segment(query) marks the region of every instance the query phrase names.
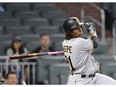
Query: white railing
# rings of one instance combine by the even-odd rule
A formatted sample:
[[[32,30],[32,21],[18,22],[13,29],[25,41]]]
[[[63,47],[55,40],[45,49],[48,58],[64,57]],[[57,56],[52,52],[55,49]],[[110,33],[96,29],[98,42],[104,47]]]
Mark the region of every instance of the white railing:
[[[37,63],[29,62],[19,62],[19,66],[18,66],[12,63],[13,62],[8,62],[8,59],[6,55],[6,60],[5,60],[5,56],[0,56],[0,60],[4,60],[6,61],[4,62],[0,62],[0,72],[3,76],[5,74],[6,75],[7,74],[9,70],[8,71],[10,65],[11,70],[13,70],[13,66],[15,66],[16,70],[15,68],[15,72],[20,72],[19,71],[19,67],[21,68],[22,74],[22,79],[24,79],[24,75],[25,67],[26,65],[28,70],[28,74],[27,78],[28,76],[27,83],[30,84],[30,71],[32,71],[32,81],[31,79],[32,84],[35,84],[35,75],[36,77],[35,73],[36,69],[35,70],[36,64]],[[19,77],[19,74],[17,73],[17,77]],[[31,68],[29,67],[32,66]],[[6,73],[3,73],[4,72]]]
[[[116,19],[113,24],[112,35],[113,35],[112,42],[113,55],[115,56],[116,54]]]
[[[101,27],[101,38],[102,42],[105,42],[106,41],[105,34],[105,13],[103,9],[102,9],[98,6],[92,3],[89,3],[89,5],[90,5],[98,10],[101,14],[101,22],[100,22],[92,17],[90,16],[86,18],[88,18],[99,26]],[[86,19],[85,12],[84,11],[84,7],[82,7],[81,12],[81,20],[83,23],[84,19]]]

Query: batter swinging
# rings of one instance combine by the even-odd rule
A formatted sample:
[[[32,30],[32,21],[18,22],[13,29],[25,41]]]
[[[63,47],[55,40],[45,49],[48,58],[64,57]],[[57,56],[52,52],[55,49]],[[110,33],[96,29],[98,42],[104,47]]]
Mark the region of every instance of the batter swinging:
[[[91,56],[91,51],[95,48],[97,48],[98,44],[98,39],[95,29],[94,25],[91,23],[86,23],[84,24],[87,29],[88,33],[90,34],[91,38],[86,39],[82,38],[82,36],[83,32],[79,21],[78,18],[74,17],[71,17],[64,21],[63,25],[65,33],[65,41],[64,39],[62,46],[63,44],[64,53],[65,57],[66,57],[68,62],[70,66],[70,75],[69,75],[67,84],[75,85],[73,84],[87,85],[91,84],[92,85],[99,85],[103,84],[104,85],[108,84],[111,85],[109,84],[113,85],[116,84],[116,81],[113,79],[105,75],[104,75],[97,73],[96,72],[96,68],[95,61],[92,55]]]

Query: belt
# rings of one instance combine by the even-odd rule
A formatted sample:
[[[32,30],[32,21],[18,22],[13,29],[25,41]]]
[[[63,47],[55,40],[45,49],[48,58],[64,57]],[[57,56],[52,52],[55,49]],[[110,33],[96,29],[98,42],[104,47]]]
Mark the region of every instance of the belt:
[[[87,78],[95,77],[95,73],[93,74],[81,74],[81,78],[86,78],[89,77]],[[76,74],[80,74],[78,73],[74,73],[71,75]]]

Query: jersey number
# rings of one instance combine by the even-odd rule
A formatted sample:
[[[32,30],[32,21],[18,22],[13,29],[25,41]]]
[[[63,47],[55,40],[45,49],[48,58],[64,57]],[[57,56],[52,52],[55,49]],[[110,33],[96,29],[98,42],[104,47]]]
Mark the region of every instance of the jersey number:
[[[70,66],[70,71],[72,72],[76,69],[72,66],[74,65],[72,64],[70,56],[67,58],[67,56],[65,56],[68,61],[68,62]]]
[[[66,56],[65,54],[65,56],[68,62],[70,67],[70,71],[73,72],[75,70],[71,61],[71,57],[70,56]],[[64,52],[70,54],[72,53],[72,49],[71,51],[72,47],[73,46],[69,46],[65,45],[64,48]]]

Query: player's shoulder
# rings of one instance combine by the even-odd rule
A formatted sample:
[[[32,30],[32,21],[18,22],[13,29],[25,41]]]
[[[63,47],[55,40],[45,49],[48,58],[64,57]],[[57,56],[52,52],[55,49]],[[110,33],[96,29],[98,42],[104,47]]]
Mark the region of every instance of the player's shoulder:
[[[89,43],[90,41],[91,43],[91,39],[89,38],[84,38],[80,37],[82,38],[76,38],[76,39],[75,43],[82,44],[80,45],[84,44],[84,45]]]
[[[65,40],[61,43],[65,43],[75,41],[83,40],[85,38],[79,37],[78,38],[74,38],[69,40]]]
[[[82,41],[87,41],[91,39],[89,38],[83,38],[83,37],[79,39]]]
[[[66,42],[66,41],[65,39],[62,43],[63,46]]]
[[[85,39],[81,37],[77,38],[75,38],[75,41],[78,42],[85,41]]]
[[[74,38],[69,40],[65,40],[61,43],[63,44],[67,44],[80,42],[82,38],[81,37],[79,38]]]

